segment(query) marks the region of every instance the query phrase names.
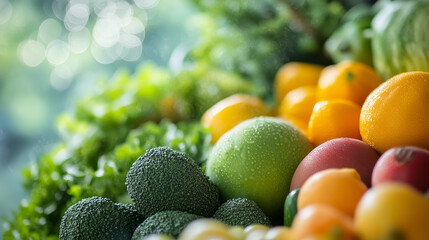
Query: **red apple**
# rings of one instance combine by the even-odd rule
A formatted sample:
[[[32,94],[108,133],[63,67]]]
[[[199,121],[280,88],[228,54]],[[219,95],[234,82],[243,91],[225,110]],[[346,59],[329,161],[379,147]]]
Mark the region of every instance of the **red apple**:
[[[420,191],[424,193],[429,189],[429,151],[422,148],[411,146],[403,146],[399,147],[391,148],[381,155],[374,168],[372,176],[372,185],[374,186],[389,181],[397,181],[405,183],[412,186]]]
[[[313,174],[322,170],[330,168],[354,168],[359,174],[363,182],[370,188],[372,171],[375,164],[380,155],[370,146],[364,142],[360,140],[349,138],[338,138],[336,139],[330,140],[314,148],[301,162],[295,171],[291,184],[290,189],[291,190],[301,187],[304,182]]]

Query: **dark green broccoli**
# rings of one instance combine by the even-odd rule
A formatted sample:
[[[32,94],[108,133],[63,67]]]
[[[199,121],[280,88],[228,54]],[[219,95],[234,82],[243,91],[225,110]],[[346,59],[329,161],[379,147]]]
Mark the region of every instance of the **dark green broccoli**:
[[[95,197],[91,197],[82,200],[68,208],[63,217],[60,226],[60,231],[59,236],[61,240],[114,240],[131,239],[132,236],[137,226],[144,220],[143,216],[138,213],[131,204],[114,203],[109,198]]]
[[[134,232],[138,225],[144,221],[144,217],[140,214],[134,206],[133,204],[117,203],[114,204],[118,207],[120,212],[123,218],[128,219],[125,221],[129,222],[126,225],[128,228],[127,232],[131,233],[135,233]]]
[[[190,222],[197,219],[202,218],[201,216],[179,211],[162,211],[148,218],[138,226],[133,235],[131,240],[142,240],[147,236],[153,234],[164,234],[176,238],[186,226]]]
[[[212,217],[223,222],[228,225],[233,226],[239,225],[245,227],[252,224],[261,224],[271,226],[270,220],[254,201],[244,198],[235,198],[227,201],[220,206]]]
[[[151,216],[158,212],[165,211],[181,211],[207,217],[212,216],[220,204],[218,188],[205,176],[202,170],[187,154],[176,151],[168,147],[157,147],[149,150],[135,161],[127,174],[126,183],[128,192],[137,210],[145,217]]]

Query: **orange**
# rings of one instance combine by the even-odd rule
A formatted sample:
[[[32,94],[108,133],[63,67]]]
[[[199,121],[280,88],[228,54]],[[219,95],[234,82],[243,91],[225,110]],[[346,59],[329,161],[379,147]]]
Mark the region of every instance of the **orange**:
[[[351,217],[353,217],[356,207],[363,194],[367,191],[367,187],[361,180],[359,175],[355,169],[347,168],[341,169],[329,169],[323,170],[314,174],[309,178],[305,182],[301,188],[297,202],[298,211],[309,205],[316,204],[324,204],[329,205],[346,214]]]
[[[347,100],[337,99],[332,100],[322,101],[316,103],[309,121],[307,133],[310,140],[315,146],[322,144],[322,143],[335,138],[346,137],[358,139],[361,139],[359,128],[359,122],[361,107],[355,103]]]
[[[294,89],[302,86],[311,85],[317,85],[318,80],[321,72],[323,70],[323,66],[314,64],[298,62],[290,62],[283,65],[278,71],[275,77],[275,91],[277,102],[280,103],[286,94],[290,91]]]
[[[318,84],[318,96],[319,101],[339,98],[352,101],[359,105],[362,105],[369,93],[381,84],[382,80],[374,70],[369,66],[359,62],[349,61],[345,61],[325,68],[321,74]]]
[[[245,120],[260,116],[269,116],[270,111],[266,104],[260,99],[254,96],[247,95],[243,94],[236,94],[222,100],[217,103],[205,112],[202,118],[202,124],[206,127],[210,128],[212,136],[211,142],[216,143],[219,138],[225,133],[231,129],[239,123]]]
[[[385,82],[376,89],[369,95],[362,108],[362,112],[360,118],[360,131],[363,140],[381,153],[392,147],[407,145],[411,145],[429,149],[429,73],[423,72],[407,72],[395,76]]]
[[[355,229],[362,240],[385,239],[397,239],[418,240],[429,239],[429,199],[425,198],[422,194],[411,187],[403,183],[391,182],[375,186],[368,191],[362,198],[357,207],[354,222]]]
[[[300,210],[297,214],[294,219],[291,227],[292,233],[292,240],[300,240],[309,238],[310,239],[316,236],[323,236],[330,235],[333,231],[337,231],[342,235],[337,239],[347,240],[354,239],[355,235],[353,229],[353,223],[351,217],[339,211],[331,206],[322,204],[312,204]]]
[[[281,103],[278,111],[281,116],[288,116],[297,118],[301,119],[306,122],[308,122],[310,118],[313,108],[317,100],[317,86],[303,86],[295,89],[291,91],[286,94]]]

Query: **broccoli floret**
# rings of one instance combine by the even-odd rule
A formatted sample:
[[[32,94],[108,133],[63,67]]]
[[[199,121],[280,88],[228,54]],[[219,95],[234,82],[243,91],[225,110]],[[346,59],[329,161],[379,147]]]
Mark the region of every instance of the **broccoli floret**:
[[[159,212],[148,218],[138,226],[133,235],[131,240],[142,240],[147,236],[153,234],[164,234],[176,238],[186,226],[190,222],[197,219],[202,218],[201,216],[179,211],[163,211]]]
[[[115,203],[115,205],[117,205],[122,216],[124,218],[128,221],[127,222],[126,226],[128,227],[128,231],[126,232],[133,233],[138,226],[140,224],[145,220],[143,216],[136,209],[133,204]]]
[[[127,174],[126,183],[128,192],[137,210],[145,217],[151,216],[158,212],[165,211],[181,211],[207,217],[212,216],[220,204],[219,195],[219,190],[204,174],[202,170],[187,154],[176,151],[168,147],[157,147],[149,150],[135,161]]]
[[[254,201],[244,198],[237,198],[228,200],[220,206],[212,217],[223,222],[228,225],[233,226],[239,225],[245,227],[252,224],[261,224],[271,226],[271,223],[269,219],[263,211],[259,207]]]
[[[113,203],[109,198],[95,197],[91,197],[80,201],[68,208],[63,217],[60,226],[60,231],[59,236],[61,240],[105,240],[130,239],[138,225],[144,220],[143,216],[138,213],[131,204],[127,204]]]

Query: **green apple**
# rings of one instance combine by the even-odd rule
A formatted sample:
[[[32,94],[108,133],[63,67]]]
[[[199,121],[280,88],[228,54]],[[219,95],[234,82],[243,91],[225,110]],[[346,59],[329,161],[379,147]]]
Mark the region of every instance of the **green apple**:
[[[295,170],[302,159],[314,148],[302,132],[292,125],[280,119],[269,117],[259,117],[244,121],[223,135],[215,145],[207,162],[206,175],[221,189],[221,194],[224,200],[241,197],[247,198],[255,201],[262,210],[274,221],[282,221],[283,215],[283,205],[286,197],[289,192],[290,183]]]

